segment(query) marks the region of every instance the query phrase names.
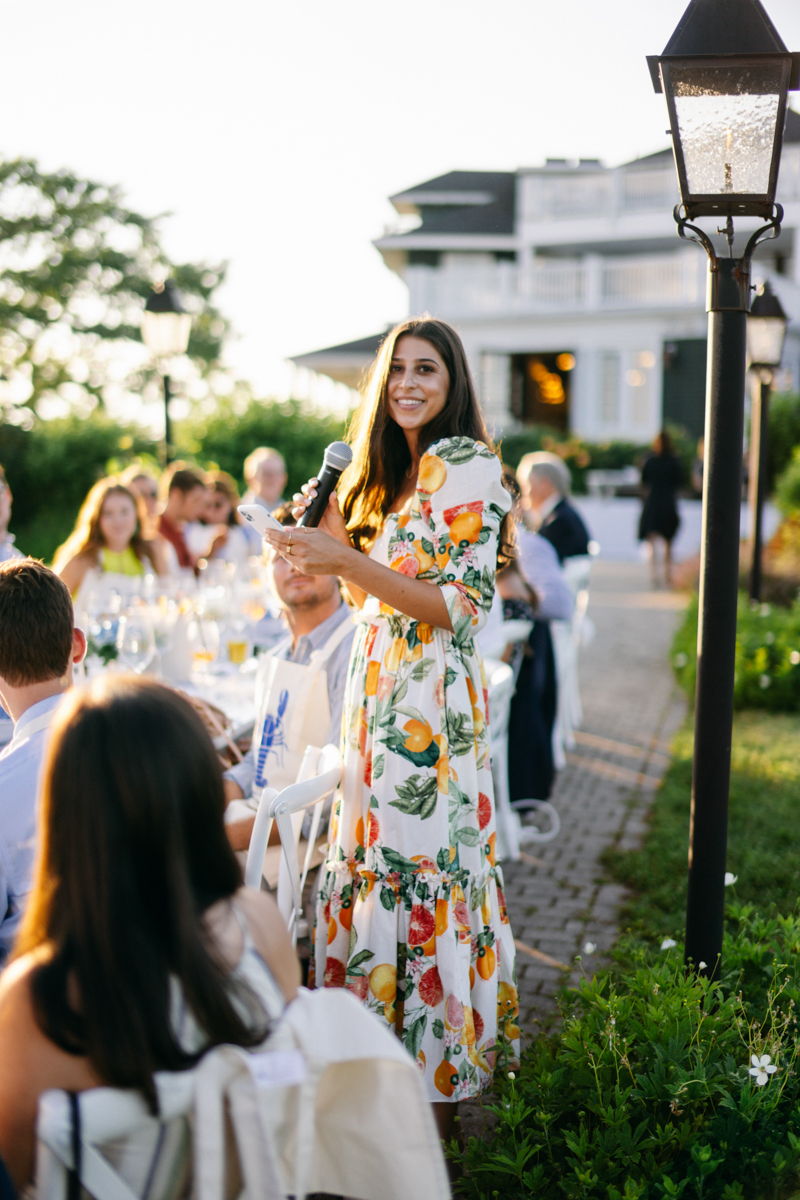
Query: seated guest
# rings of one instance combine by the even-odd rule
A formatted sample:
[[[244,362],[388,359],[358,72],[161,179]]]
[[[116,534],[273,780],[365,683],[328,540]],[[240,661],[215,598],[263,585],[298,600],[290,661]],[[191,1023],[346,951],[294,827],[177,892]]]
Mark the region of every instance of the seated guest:
[[[199,520],[205,506],[207,493],[204,480],[200,474],[188,468],[181,462],[175,462],[163,475],[160,482],[162,509],[158,523],[158,531],[171,545],[175,553],[175,561],[179,569],[192,569],[197,575],[197,557],[190,552],[184,537],[184,530],[189,523]]]
[[[8,525],[10,521],[12,498],[11,490],[7,482],[3,468],[0,464],[0,562],[24,557],[14,544],[14,536],[8,532]],[[6,745],[13,735],[13,722],[10,715],[0,706],[0,746]]]
[[[241,873],[223,828],[224,797],[216,753],[195,712],[184,699],[155,683],[130,676],[106,676],[65,700],[54,725],[41,787],[41,835],[33,890],[13,958],[0,982],[0,1153],[18,1190],[27,1188],[33,1177],[37,1106],[42,1093],[54,1087],[76,1093],[100,1086],[137,1089],[155,1112],[157,1101],[154,1072],[188,1069],[211,1047],[225,1043],[248,1047],[261,1045],[270,1026],[296,994],[300,973],[288,933],[270,896],[241,887]]]
[[[12,494],[6,479],[3,467],[0,464],[0,563],[15,558],[23,557],[21,553],[14,545],[14,536],[7,531],[11,516]]]
[[[240,501],[235,481],[227,472],[213,471],[206,474],[205,481],[207,489],[205,505],[199,522],[187,527],[184,531],[184,537],[190,550],[202,557],[241,565],[246,563],[250,552],[244,524],[237,511]]]
[[[324,653],[330,643],[330,652],[324,662],[328,720],[318,731],[313,744],[340,743],[345,684],[355,629],[349,608],[342,598],[337,577],[324,575],[308,576],[296,569],[285,557],[269,551],[269,582],[280,603],[289,631],[288,636],[271,650],[260,656],[257,689],[259,716],[254,731],[253,744],[242,762],[225,772],[225,792],[227,801],[251,796],[257,772],[257,755],[261,743],[266,714],[275,698],[264,694],[266,679],[274,678],[273,661],[295,664],[299,667],[308,667],[314,652]],[[226,826],[235,849],[247,849],[255,817],[246,817]],[[289,506],[276,509],[275,516],[285,527],[293,526],[295,522]],[[304,747],[287,746],[289,754],[302,754]],[[277,679],[273,686],[280,692],[284,684]]]
[[[246,458],[243,469],[247,490],[244,502],[251,504],[256,503],[261,505],[271,512],[284,503],[282,496],[288,478],[284,458],[277,450],[267,447],[258,447]]]
[[[135,577],[142,576],[146,573],[166,574],[167,569],[160,545],[143,537],[144,509],[131,491],[112,478],[98,481],[90,491],[80,510],[74,531],[56,553],[53,568],[68,586],[72,595],[76,596],[89,569]]]
[[[283,492],[288,478],[284,458],[278,451],[269,447],[258,447],[245,459],[243,471],[247,490],[243,500],[244,504],[260,504],[271,512],[283,504]],[[261,539],[257,531],[250,524],[245,524],[244,528],[251,554],[261,554]]]
[[[517,475],[522,495],[522,503],[525,522],[553,545],[561,562],[568,557],[587,554],[590,538],[582,519],[568,500],[571,480],[568,468],[558,455],[543,451],[525,455],[520,462]]]
[[[20,558],[0,565],[0,699],[15,723],[12,741],[0,753],[0,969],[10,952],[31,886],[36,837],[35,813],[38,781],[49,729],[66,690],[72,685],[72,665],[81,661],[87,647],[83,632],[73,627],[73,607],[67,587],[57,575],[36,560]]]
[[[497,576],[497,591],[502,601],[504,618],[533,620],[534,624],[527,642],[517,654],[514,665],[517,673],[515,693],[512,698],[509,721],[509,794],[512,801],[531,799],[547,800],[550,796],[555,776],[552,735],[557,711],[557,673],[549,621],[559,619],[570,619],[574,609],[574,597],[564,578],[554,547],[540,535],[524,528],[521,521],[520,490],[510,472],[504,472],[504,484],[514,499],[515,530],[517,555]]]
[[[145,532],[150,536],[156,533],[158,511],[158,484],[157,479],[139,464],[133,463],[120,474],[119,481],[141,500],[147,515],[147,527]]]

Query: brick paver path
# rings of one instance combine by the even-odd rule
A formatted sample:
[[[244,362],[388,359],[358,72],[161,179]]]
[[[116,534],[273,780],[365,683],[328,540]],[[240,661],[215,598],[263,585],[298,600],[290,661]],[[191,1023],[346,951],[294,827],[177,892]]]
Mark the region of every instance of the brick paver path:
[[[638,564],[598,561],[593,572],[588,613],[597,628],[593,643],[580,652],[580,678],[584,720],[566,768],[559,774],[553,798],[562,819],[561,835],[551,843],[523,847],[524,861],[504,864],[508,910],[516,941],[574,967],[575,956],[581,953],[583,969],[590,973],[616,938],[616,915],[624,889],[603,879],[598,857],[612,842],[629,849],[639,843],[649,802],[665,768],[671,737],[684,717],[685,705],[673,682],[667,652],[684,603],[683,597],[650,589],[647,570]],[[530,1036],[537,1020],[552,1009],[555,992],[565,979],[564,974],[517,949],[521,1028]],[[598,947],[592,956],[582,953],[587,941]]]

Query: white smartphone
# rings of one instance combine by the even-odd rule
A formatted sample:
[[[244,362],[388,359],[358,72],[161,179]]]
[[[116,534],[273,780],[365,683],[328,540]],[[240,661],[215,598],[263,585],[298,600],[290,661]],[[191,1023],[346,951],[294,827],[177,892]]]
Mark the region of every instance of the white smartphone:
[[[284,528],[262,505],[240,505],[237,510],[246,520],[252,524],[263,538],[268,530],[281,532],[285,532]]]

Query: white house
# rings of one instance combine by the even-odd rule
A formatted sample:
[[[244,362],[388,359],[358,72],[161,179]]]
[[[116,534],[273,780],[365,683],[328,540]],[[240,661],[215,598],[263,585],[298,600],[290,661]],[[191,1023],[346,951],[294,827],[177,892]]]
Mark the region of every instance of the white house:
[[[528,423],[543,424],[596,441],[620,438],[639,442],[649,440],[664,423],[675,423],[698,437],[703,427],[707,319],[705,308],[707,257],[701,247],[679,240],[671,211],[679,198],[671,149],[609,169],[597,160],[549,160],[541,167],[505,172],[454,171],[390,198],[403,223],[374,242],[387,264],[409,287],[409,314],[430,313],[453,323],[462,334],[490,424],[498,434]],[[790,318],[780,388],[800,388],[800,114],[789,111],[778,192],[785,214],[781,237],[758,248],[753,279],[769,278]],[[354,386],[372,359],[382,334],[295,358],[291,361]],[[742,229],[735,247],[740,252],[746,235]]]

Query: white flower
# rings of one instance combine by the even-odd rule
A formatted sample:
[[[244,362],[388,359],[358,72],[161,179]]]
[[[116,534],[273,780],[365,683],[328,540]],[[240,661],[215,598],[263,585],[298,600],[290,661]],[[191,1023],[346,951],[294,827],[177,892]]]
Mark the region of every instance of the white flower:
[[[770,687],[772,682],[771,677],[763,673],[759,678],[759,684],[762,689],[766,689]]]
[[[730,872],[726,872],[724,880],[724,886],[728,887],[729,886],[735,885],[738,880],[738,876]]]
[[[704,961],[700,961],[698,964],[698,969],[703,970],[707,969],[707,963]]]
[[[508,1078],[512,1080],[514,1080],[516,1076],[514,1072],[510,1071],[508,1073]]]
[[[584,946],[583,951],[585,954],[589,955],[593,954],[596,950],[596,944],[591,942],[587,941]]]
[[[674,661],[674,665],[678,670],[686,666],[688,662],[688,656],[684,653],[681,652],[675,656]]]
[[[661,946],[661,951],[666,951],[676,946],[677,942],[673,939],[668,937],[662,941]]]
[[[771,1055],[762,1055],[760,1058],[752,1054],[751,1059],[752,1066],[749,1070],[749,1074],[755,1078],[757,1086],[762,1087],[768,1082],[769,1076],[778,1070],[777,1066],[771,1064]]]
[[[800,651],[795,650],[790,653],[789,659],[792,665],[796,665],[800,664]]]
[[[765,634],[765,643],[768,645],[773,645],[775,641],[775,636],[774,632],[770,631]]]
[[[771,606],[767,603],[763,603],[760,607],[760,614],[762,617],[766,617],[770,615],[771,611]]]

